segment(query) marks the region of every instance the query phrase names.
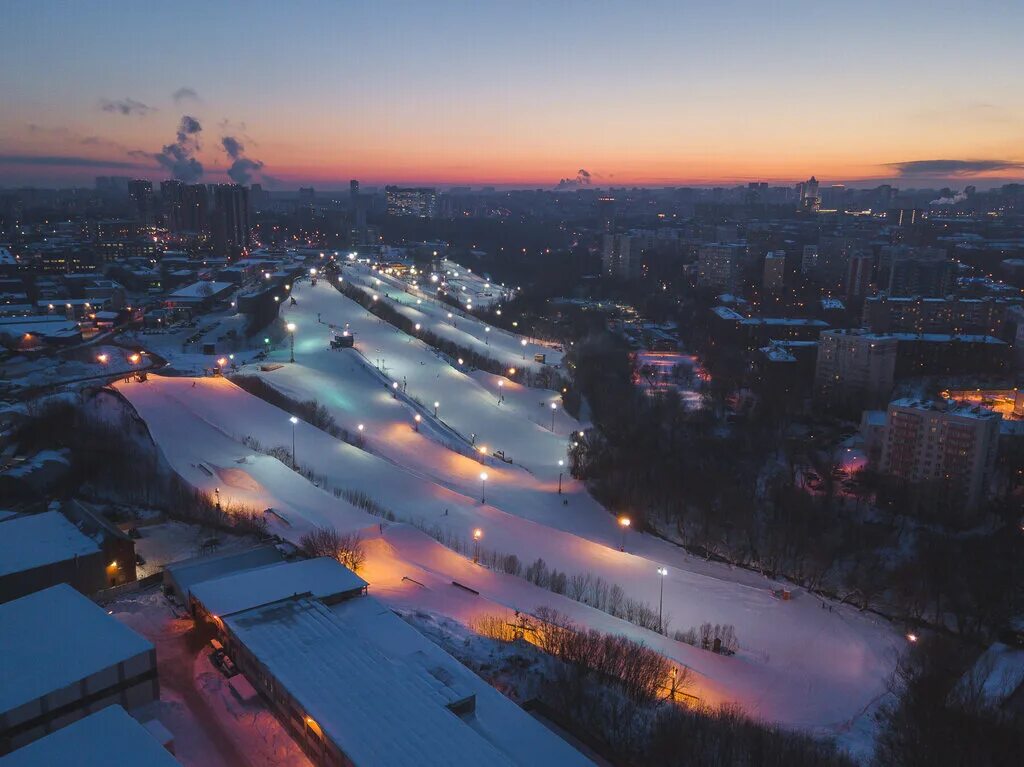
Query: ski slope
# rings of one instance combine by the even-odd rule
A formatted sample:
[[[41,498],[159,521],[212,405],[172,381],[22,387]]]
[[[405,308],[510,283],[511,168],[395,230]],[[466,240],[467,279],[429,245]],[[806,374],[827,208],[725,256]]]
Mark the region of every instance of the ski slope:
[[[694,559],[676,547],[636,534],[621,553],[613,540],[604,542],[560,529],[554,523],[567,507],[538,503],[508,513],[501,504],[516,503],[519,496],[502,497],[499,486],[493,503],[447,487],[387,459],[341,442],[302,422],[295,427],[297,461],[325,477],[326,491],[315,487],[283,465],[240,444],[249,435],[267,446],[291,444],[292,427],[287,414],[242,391],[224,379],[179,379],[152,377],[145,383],[119,384],[118,389],[132,402],[171,465],[192,483],[210,492],[219,486],[224,503],[243,502],[260,507],[272,506],[289,524],[274,523],[275,530],[294,540],[311,525],[329,523],[343,529],[363,529],[381,522],[328,493],[337,486],[363,491],[405,520],[418,519],[466,537],[477,527],[483,531],[485,546],[528,562],[538,557],[568,574],[590,572],[622,587],[628,596],[657,605],[661,583],[655,568],[665,564],[664,605],[675,629],[711,622],[735,625],[741,652],[729,659],[645,631],[553,594],[514,577],[488,573],[416,531],[399,526],[385,531],[393,563],[381,570],[382,584],[415,570],[439,583],[457,580],[469,583],[493,603],[528,611],[541,604],[553,605],[595,628],[633,632],[694,670],[701,697],[711,702],[736,701],[751,715],[795,727],[839,733],[884,691],[900,640],[885,623],[841,605],[825,611],[817,598],[797,590],[791,602],[775,598],[771,581],[750,573]],[[465,619],[457,603],[431,605],[423,605]],[[415,596],[405,591],[400,599],[414,604]],[[615,524],[605,513],[595,524]],[[345,382],[330,385],[346,390]]]
[[[492,326],[438,299],[435,290],[429,283],[415,287],[399,278],[376,271],[363,264],[346,265],[343,274],[344,279],[394,305],[404,316],[443,338],[512,366],[538,371],[546,365],[561,365],[564,354],[560,347]],[[535,362],[534,354],[545,354],[545,363]]]

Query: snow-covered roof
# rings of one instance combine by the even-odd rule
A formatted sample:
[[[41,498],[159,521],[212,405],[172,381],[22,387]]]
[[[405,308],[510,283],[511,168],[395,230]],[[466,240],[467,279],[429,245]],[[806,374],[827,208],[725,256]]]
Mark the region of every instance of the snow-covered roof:
[[[180,763],[138,722],[119,705],[114,704],[83,718],[9,754],[0,761],[6,767],[37,767],[41,765],[75,765],[79,767],[108,767],[112,765],[146,765],[150,767],[180,767]]]
[[[306,594],[322,599],[361,589],[368,584],[364,580],[329,556],[314,559],[280,563],[217,578],[192,585],[191,595],[199,601],[208,612],[221,617],[279,600],[289,596]]]
[[[271,604],[231,616],[224,621],[232,633],[295,700],[302,715],[310,718],[356,765],[438,767],[456,764],[508,765],[512,763],[470,725],[446,707],[455,700],[441,681],[415,665],[389,658],[371,638],[353,630],[349,622],[359,617],[347,614],[344,620],[319,601],[300,598]],[[373,601],[382,612],[384,608],[369,597],[358,597],[357,602]]]
[[[168,565],[165,569],[166,576],[180,589],[180,597],[187,600],[193,586],[226,575],[281,562],[284,558],[274,546],[268,545],[237,552],[231,552],[223,554],[198,557]]]
[[[109,667],[153,650],[151,643],[109,615],[101,608],[67,584],[61,584],[0,605],[0,716],[53,691],[63,689]]]
[[[49,511],[38,514],[23,515],[0,521],[0,577],[46,565],[97,553],[100,549],[96,542],[85,535],[58,511]]]
[[[224,291],[229,290],[234,288],[233,283],[225,282],[200,281],[181,288],[171,294],[170,297],[175,299],[188,298],[196,298],[201,299],[216,295]]]

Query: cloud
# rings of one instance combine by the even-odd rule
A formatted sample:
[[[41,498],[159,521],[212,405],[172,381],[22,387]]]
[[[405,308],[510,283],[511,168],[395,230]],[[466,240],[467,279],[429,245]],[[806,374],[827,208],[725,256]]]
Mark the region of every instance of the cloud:
[[[181,87],[175,91],[172,95],[174,102],[179,104],[184,101],[192,100],[195,101],[201,101],[201,100],[197,92],[191,87]]]
[[[262,161],[246,158],[244,145],[234,136],[224,136],[221,141],[222,147],[232,163],[227,172],[232,181],[238,184],[250,184],[255,174],[261,172],[264,166]]]
[[[198,134],[202,131],[201,125],[197,119],[188,115],[183,115],[180,121],[175,142],[164,146],[160,152],[152,156],[161,166],[171,173],[174,178],[189,183],[194,183],[202,177],[204,169],[201,163],[194,157],[199,148]]]
[[[895,169],[899,176],[911,177],[928,176],[944,177],[957,176],[970,176],[995,171],[1024,169],[1024,162],[991,159],[983,160],[961,160],[937,159],[888,163],[887,166]]]
[[[143,116],[156,110],[155,108],[130,98],[115,100],[101,99],[100,104],[100,109],[105,112],[116,113],[127,116],[134,115]]]
[[[0,165],[5,164],[31,166],[50,166],[110,168],[141,168],[146,166],[139,163],[106,159],[67,155],[36,155],[0,154]]]
[[[562,178],[555,187],[559,189],[572,189],[588,186],[592,183],[591,173],[584,169],[580,169],[574,178]]]

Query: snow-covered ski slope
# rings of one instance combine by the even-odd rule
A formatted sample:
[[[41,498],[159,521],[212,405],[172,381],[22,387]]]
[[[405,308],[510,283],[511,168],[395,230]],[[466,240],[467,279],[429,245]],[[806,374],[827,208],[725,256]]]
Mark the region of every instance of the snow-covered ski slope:
[[[485,601],[527,611],[548,603],[568,613],[587,626],[630,633],[691,668],[697,676],[693,692],[710,702],[735,701],[753,715],[792,726],[839,731],[885,689],[885,679],[892,668],[897,639],[887,625],[846,607],[823,610],[818,600],[799,591],[792,602],[775,599],[771,583],[751,573],[693,559],[675,547],[633,534],[627,541],[628,553],[618,552],[615,524],[606,513],[569,513],[587,497],[576,488],[569,507],[561,506],[553,487],[513,490],[527,472],[507,467],[508,481],[488,466],[487,505],[477,496],[479,464],[471,461],[464,488],[454,480],[445,486],[431,477],[445,474],[442,466],[429,473],[395,464],[393,456],[365,453],[301,422],[295,429],[298,462],[326,477],[328,488],[343,487],[364,492],[405,519],[418,518],[468,538],[473,528],[483,529],[485,547],[518,555],[525,563],[541,556],[552,566],[568,572],[592,572],[623,587],[628,596],[657,604],[659,582],[655,567],[666,564],[665,609],[678,629],[709,622],[735,625],[741,649],[735,657],[724,657],[655,635],[517,579],[488,572],[410,528],[390,527],[384,532],[391,565],[375,557],[369,566],[398,576],[387,581],[397,603],[412,605],[418,597],[398,575],[420,570],[438,585],[457,580],[477,588]],[[270,520],[275,529],[295,541],[309,525],[330,523],[342,529],[376,528],[379,521],[313,485],[277,461],[253,452],[241,440],[250,435],[266,446],[291,444],[292,428],[288,415],[221,379],[151,379],[146,383],[119,386],[149,426],[171,465],[189,481],[211,493],[218,486],[224,503],[241,502],[259,508],[271,507],[291,524]],[[472,614],[451,591],[438,586],[422,606],[465,619]],[[401,407],[383,385],[368,379],[393,409]],[[407,421],[391,428],[418,437]],[[434,443],[434,450],[466,460]],[[580,536],[565,528],[581,524]],[[339,379],[349,379],[344,367],[338,370]],[[345,352],[320,352],[340,359]]]

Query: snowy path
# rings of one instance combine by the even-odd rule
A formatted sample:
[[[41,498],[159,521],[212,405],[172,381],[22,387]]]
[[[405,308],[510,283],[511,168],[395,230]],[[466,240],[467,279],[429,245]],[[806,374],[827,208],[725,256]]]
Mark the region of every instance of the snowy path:
[[[736,700],[751,714],[794,726],[835,729],[856,714],[884,689],[885,678],[892,669],[897,638],[886,624],[841,605],[834,613],[821,609],[818,599],[798,591],[791,602],[780,602],[771,593],[772,582],[750,573],[696,560],[675,547],[644,536],[632,535],[628,554],[617,551],[617,532],[589,539],[554,529],[551,519],[565,513],[555,493],[539,493],[535,503],[512,514],[397,467],[393,463],[340,442],[302,422],[296,428],[298,461],[327,477],[327,485],[362,490],[400,516],[437,523],[465,537],[475,526],[485,530],[485,546],[530,561],[538,556],[567,573],[592,572],[624,588],[627,595],[657,605],[659,584],[655,569],[662,562],[670,567],[665,580],[665,612],[673,616],[673,628],[687,628],[705,622],[735,624],[742,649],[738,657],[725,658],[653,635],[650,641],[669,645],[666,654],[680,659],[701,675],[708,700]],[[151,378],[147,383],[118,386],[144,418],[169,461],[189,481],[210,491],[217,485],[226,501],[241,500],[258,507],[273,506],[293,522],[293,528],[278,530],[294,540],[307,525],[331,522],[342,528],[359,529],[380,521],[316,488],[274,460],[254,453],[238,441],[249,434],[266,446],[291,444],[291,427],[286,414],[221,379],[202,379],[193,389],[190,379]],[[417,531],[409,531],[415,545],[399,542],[399,559],[448,580],[462,578],[468,561],[436,545]],[[559,598],[520,579],[497,575],[497,585],[486,586],[496,602],[528,610]],[[621,621],[586,608],[586,624],[622,625]],[[504,504],[502,482],[494,480],[495,504]],[[213,478],[195,466],[202,463],[216,468]],[[604,512],[592,523],[615,526]],[[476,567],[475,579],[493,576]],[[555,505],[540,502],[550,495]]]

